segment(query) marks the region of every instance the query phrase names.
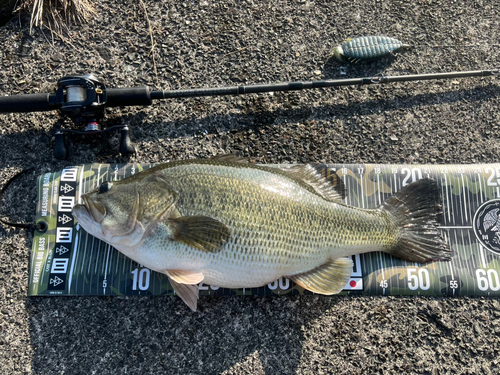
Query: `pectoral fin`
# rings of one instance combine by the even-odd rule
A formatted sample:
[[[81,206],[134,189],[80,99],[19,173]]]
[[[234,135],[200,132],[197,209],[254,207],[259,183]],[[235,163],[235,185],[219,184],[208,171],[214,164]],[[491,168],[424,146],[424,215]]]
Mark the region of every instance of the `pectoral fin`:
[[[229,228],[224,224],[217,220],[204,216],[188,216],[170,219],[169,222],[172,226],[173,230],[173,239],[177,241],[204,251],[212,252],[216,252],[220,251],[223,245],[228,241],[230,234]]]
[[[179,283],[170,277],[169,276],[169,281],[175,292],[188,306],[191,310],[196,311],[197,309],[197,303],[199,296],[199,292],[197,284],[192,285]]]
[[[346,285],[352,273],[353,263],[351,258],[340,258],[328,262],[308,272],[287,277],[302,287],[315,293],[327,295],[336,294],[342,291]]]

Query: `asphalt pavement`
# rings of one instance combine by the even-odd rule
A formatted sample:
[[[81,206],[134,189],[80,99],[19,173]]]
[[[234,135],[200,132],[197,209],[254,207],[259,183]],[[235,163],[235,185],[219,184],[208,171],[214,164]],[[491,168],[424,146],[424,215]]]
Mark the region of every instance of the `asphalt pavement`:
[[[341,296],[201,297],[199,312],[193,313],[177,297],[27,297],[28,269],[32,236],[24,230],[0,226],[0,364],[4,374],[498,374],[500,370],[500,303],[496,298],[450,297]],[[94,73],[113,88],[147,85],[156,90],[181,89],[311,80],[494,69],[500,68],[500,11],[495,1],[376,1],[348,0],[337,1],[275,0],[123,1],[105,0],[94,3],[98,17],[85,25],[70,25],[66,33],[54,36],[46,27],[29,32],[29,17],[23,14],[0,28],[0,95],[53,92],[61,76]],[[0,186],[21,169],[35,168],[7,190],[2,203],[2,214],[12,220],[33,221],[36,207],[36,176],[71,165],[132,161],[147,163],[234,153],[259,163],[398,163],[463,164],[499,162],[500,87],[498,77],[477,77],[248,95],[165,100],[148,107],[109,108],[106,126],[128,124],[138,154],[128,159],[119,155],[119,133],[104,139],[68,139],[71,156],[65,161],[53,159],[54,126],[74,127],[56,113],[0,114]],[[372,62],[353,64],[339,62],[332,58],[332,49],[348,37],[386,34],[414,46],[409,49]]]

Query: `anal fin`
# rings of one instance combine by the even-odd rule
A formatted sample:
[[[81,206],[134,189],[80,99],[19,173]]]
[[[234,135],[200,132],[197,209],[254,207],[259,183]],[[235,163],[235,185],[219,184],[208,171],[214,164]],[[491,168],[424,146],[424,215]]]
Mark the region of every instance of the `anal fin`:
[[[286,276],[300,286],[315,293],[327,295],[337,294],[343,290],[347,283],[352,273],[353,265],[351,258],[339,258],[328,262],[310,271],[292,276]]]

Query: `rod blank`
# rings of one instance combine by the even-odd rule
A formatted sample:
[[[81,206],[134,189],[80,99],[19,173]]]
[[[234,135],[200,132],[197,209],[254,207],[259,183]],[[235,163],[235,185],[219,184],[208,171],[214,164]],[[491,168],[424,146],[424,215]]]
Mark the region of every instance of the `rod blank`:
[[[316,81],[308,81],[284,83],[264,85],[250,85],[234,86],[215,88],[177,90],[155,91],[151,92],[151,99],[164,99],[188,97],[235,95],[282,91],[289,91],[331,87],[348,86],[363,85],[410,81],[460,78],[482,76],[495,76],[500,74],[500,70],[486,70],[457,72],[392,76],[379,76],[359,78]]]

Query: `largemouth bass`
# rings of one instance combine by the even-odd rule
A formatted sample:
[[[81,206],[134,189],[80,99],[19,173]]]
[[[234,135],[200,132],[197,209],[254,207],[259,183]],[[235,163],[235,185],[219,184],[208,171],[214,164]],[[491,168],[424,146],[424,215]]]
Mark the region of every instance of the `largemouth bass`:
[[[128,257],[149,268],[167,275],[173,288],[192,310],[197,310],[198,283],[228,288],[259,287],[285,276],[311,292],[329,295],[340,292],[345,286],[352,272],[351,255],[375,251],[382,251],[415,263],[450,259],[451,251],[438,230],[438,218],[442,213],[437,185],[433,180],[423,179],[407,186],[376,209],[361,209],[342,204],[343,186],[339,177],[333,183],[327,180],[311,165],[280,167],[254,165],[235,157],[222,157],[206,160],[186,160],[159,165],[120,181],[108,181],[82,197],[82,203],[73,207],[73,215],[88,233],[108,243]]]

